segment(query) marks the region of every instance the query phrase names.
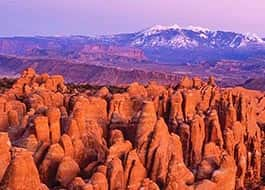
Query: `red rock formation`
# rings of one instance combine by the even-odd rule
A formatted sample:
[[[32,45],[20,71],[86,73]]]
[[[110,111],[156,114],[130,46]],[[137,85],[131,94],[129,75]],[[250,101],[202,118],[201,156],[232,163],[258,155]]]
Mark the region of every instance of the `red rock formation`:
[[[49,108],[47,112],[47,115],[50,127],[50,133],[51,137],[50,137],[51,139],[50,140],[52,144],[57,143],[58,143],[61,135],[60,119],[61,115],[60,110],[57,108]]]
[[[120,159],[118,158],[113,158],[108,164],[108,168],[107,175],[109,187],[110,190],[121,189],[125,189],[126,185],[125,186],[124,176],[124,172],[122,164]]]
[[[146,97],[147,95],[147,91],[144,86],[141,85],[137,83],[134,83],[130,84],[127,90],[128,94],[129,92],[130,97]]]
[[[143,108],[141,112],[138,125],[136,131],[136,137],[135,141],[136,141],[137,152],[143,164],[146,164],[146,162],[148,147],[151,141],[151,135],[153,131],[157,119],[153,103],[151,102],[144,102]]]
[[[212,177],[212,181],[216,183],[218,188],[221,189],[225,190],[228,189],[233,189],[235,188],[236,174],[236,165],[234,160],[233,157],[232,157],[228,155],[224,155],[222,159],[220,164],[220,168],[213,173]]]
[[[72,158],[74,157],[74,149],[71,138],[67,135],[65,134],[61,136],[59,144],[61,145],[64,150],[64,155],[67,156],[68,156]]]
[[[191,123],[190,134],[191,132],[191,150],[190,163],[192,167],[195,167],[201,162],[202,158],[202,154],[203,146],[205,138],[205,126],[203,118],[198,115],[195,115],[194,118]]]
[[[8,137],[8,134],[6,133],[0,133],[0,163],[0,183],[2,179],[11,160],[11,153],[10,151],[11,147],[11,143]]]
[[[41,190],[42,189],[39,174],[36,166],[33,160],[31,153],[25,150],[16,148],[13,151],[12,155],[12,159],[9,166],[6,171],[4,177],[1,182],[0,189],[10,189],[14,190],[27,189],[37,189]]]
[[[48,118],[44,116],[39,116],[37,117],[36,117],[34,121],[35,131],[36,135],[38,140],[41,141],[49,143],[50,141],[50,131],[48,123]]]
[[[127,156],[126,160],[125,161],[125,165],[124,174],[126,187],[129,189],[138,189],[141,185],[142,180],[146,177],[146,170],[144,166],[140,160],[136,150],[132,150]]]
[[[51,145],[48,151],[39,167],[39,171],[41,180],[46,184],[50,187],[54,185],[55,185],[56,175],[58,167],[64,156],[64,152],[62,148],[59,144],[55,144]]]
[[[64,188],[72,190],[119,189],[128,189],[133,190],[142,189],[159,190],[191,189],[200,190],[207,189],[218,190],[249,189],[260,188],[264,186],[262,180],[265,174],[265,151],[263,147],[265,140],[264,93],[250,91],[240,88],[220,89],[216,85],[212,77],[207,84],[198,78],[190,79],[185,77],[176,88],[162,86],[152,82],[145,87],[137,83],[133,83],[127,87],[120,87],[119,93],[114,93],[112,88],[96,88],[82,93],[77,90],[69,90],[63,83],[63,78],[59,76],[39,75],[33,69],[27,69],[11,88],[0,96],[0,189],[51,189]]]
[[[61,161],[57,170],[56,179],[61,185],[66,187],[72,180],[76,177],[80,170],[78,164],[70,157],[64,157],[62,161]]]

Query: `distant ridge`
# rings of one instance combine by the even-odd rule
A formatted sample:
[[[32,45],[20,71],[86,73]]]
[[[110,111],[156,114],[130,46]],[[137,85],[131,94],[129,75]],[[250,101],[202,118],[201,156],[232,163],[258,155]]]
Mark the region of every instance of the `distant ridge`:
[[[198,63],[208,61],[214,61],[222,59],[245,60],[252,57],[261,56],[265,55],[265,39],[255,34],[243,34],[229,31],[211,30],[206,28],[195,26],[182,27],[176,24],[168,26],[157,25],[132,33],[117,34],[111,35],[87,36],[55,36],[45,37],[41,36],[29,37],[0,38],[0,53],[22,54],[28,49],[36,47],[39,49],[60,51],[64,54],[68,54],[68,52],[77,51],[86,45],[91,44],[101,44],[111,46],[133,47],[139,49],[144,52],[147,57],[152,61],[176,64]]]

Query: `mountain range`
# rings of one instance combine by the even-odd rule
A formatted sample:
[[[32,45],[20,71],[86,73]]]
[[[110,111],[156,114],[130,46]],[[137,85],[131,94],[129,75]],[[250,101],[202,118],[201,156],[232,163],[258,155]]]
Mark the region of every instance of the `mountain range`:
[[[225,31],[212,31],[205,28],[189,26],[191,27],[182,28],[177,25],[167,26],[155,25],[155,26],[133,33],[120,34],[104,36],[79,36],[57,37],[26,37],[0,38],[0,53],[16,54],[23,55],[30,50],[34,50],[40,52],[54,51],[55,50],[60,51],[63,55],[68,54],[74,51],[77,51],[85,45],[90,44],[96,44],[127,47],[136,48],[143,51],[150,60],[159,62],[174,63],[174,64],[197,63],[201,61],[209,61],[221,59],[231,59],[242,60],[254,56],[265,55],[265,40],[254,34],[243,34]]]
[[[233,32],[219,31],[211,31],[211,30],[199,27],[192,27],[182,28],[177,25],[166,26],[157,25],[135,33],[115,35],[113,36],[104,36],[97,39],[103,43],[110,44],[117,44],[123,46],[128,46],[138,48],[144,51],[149,58],[153,60],[178,64],[190,62],[193,63],[197,63],[201,61],[209,61],[221,59],[232,59],[243,60],[251,56],[264,55],[265,51],[265,40],[254,34],[242,34]]]
[[[22,62],[26,62],[30,59],[30,66],[39,65],[38,59],[46,60],[47,67],[52,68],[50,64],[55,64],[65,62],[65,67],[78,67],[78,65],[89,67],[97,65],[101,67],[128,71],[139,70],[145,70],[145,72],[159,72],[177,75],[193,75],[203,77],[207,77],[211,75],[216,76],[218,81],[228,84],[232,81],[234,86],[245,82],[243,81],[257,77],[263,77],[265,69],[265,39],[253,34],[244,34],[226,31],[213,31],[205,28],[197,27],[181,27],[177,25],[167,26],[156,25],[137,32],[111,35],[91,36],[56,36],[12,37],[0,38],[0,53],[3,57],[0,60],[0,73],[3,75],[13,75],[17,72],[10,72],[10,68],[14,68],[14,62],[17,64],[17,59],[22,59]],[[81,76],[74,78],[64,76],[72,81],[83,81]],[[12,55],[16,61],[10,62]],[[134,78],[129,81],[137,80],[137,78]],[[3,59],[4,56],[8,56],[8,58]],[[33,65],[32,60],[36,60]],[[42,69],[40,72],[47,71]],[[58,60],[57,62],[50,60]]]

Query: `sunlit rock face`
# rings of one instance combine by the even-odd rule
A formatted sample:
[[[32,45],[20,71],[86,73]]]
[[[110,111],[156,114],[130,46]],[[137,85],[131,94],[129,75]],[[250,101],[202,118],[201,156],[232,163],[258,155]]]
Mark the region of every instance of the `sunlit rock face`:
[[[84,92],[67,88],[61,76],[50,76],[46,74],[39,75],[33,69],[27,69],[10,89],[6,89],[0,98],[0,189],[24,190],[37,189],[41,190],[48,189],[107,189],[115,190],[120,189],[162,189],[171,190],[194,189],[198,190],[207,189],[219,190],[248,189],[264,189],[262,179],[265,174],[264,128],[265,122],[265,98],[262,92],[248,90],[241,88],[221,89],[215,83],[212,77],[208,82],[204,82],[197,78],[191,79],[186,77],[175,87],[162,86],[153,82],[146,86],[136,83],[122,87],[118,91],[112,87],[107,87],[88,89]]]

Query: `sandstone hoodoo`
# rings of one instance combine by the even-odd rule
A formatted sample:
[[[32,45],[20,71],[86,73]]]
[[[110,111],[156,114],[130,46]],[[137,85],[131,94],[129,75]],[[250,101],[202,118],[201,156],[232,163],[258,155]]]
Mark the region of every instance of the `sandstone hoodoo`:
[[[186,77],[175,87],[164,86],[151,82],[146,86],[136,83],[121,87],[117,90],[112,87],[93,88],[88,85],[88,89],[82,91],[70,89],[61,76],[50,76],[46,74],[38,74],[32,69],[26,69],[12,87],[4,90],[0,97],[0,189],[25,190],[67,189],[72,190],[135,190],[139,189],[150,190],[164,189],[169,190],[221,190],[264,189],[265,165],[265,151],[263,147],[265,140],[265,94],[259,91],[247,90],[243,88],[219,88],[211,76],[207,82],[197,78],[190,79]]]

